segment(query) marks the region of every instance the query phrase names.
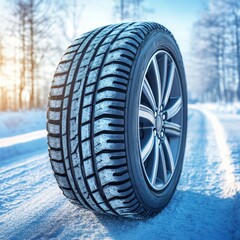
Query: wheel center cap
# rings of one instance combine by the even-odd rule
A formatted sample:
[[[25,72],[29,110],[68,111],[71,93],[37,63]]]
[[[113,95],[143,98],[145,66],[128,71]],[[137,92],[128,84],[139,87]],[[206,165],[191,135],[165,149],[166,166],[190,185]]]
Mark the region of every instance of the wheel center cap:
[[[156,130],[158,135],[160,136],[161,129],[162,125],[162,119],[160,115],[157,115],[155,122],[155,124]]]

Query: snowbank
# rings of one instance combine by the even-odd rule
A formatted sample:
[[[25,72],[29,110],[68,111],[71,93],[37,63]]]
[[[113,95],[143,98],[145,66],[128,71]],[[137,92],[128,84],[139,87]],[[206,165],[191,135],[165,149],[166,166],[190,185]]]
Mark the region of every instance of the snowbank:
[[[0,112],[0,168],[4,165],[18,161],[19,158],[23,159],[28,156],[37,152],[47,150],[47,142],[45,129],[46,123],[46,115],[45,111],[32,111],[10,112]]]
[[[211,103],[197,104],[200,108],[209,110],[214,111],[225,113],[232,114],[240,114],[240,102],[236,102],[234,103],[221,104]],[[191,106],[191,104],[188,105]]]
[[[25,133],[38,130],[45,129],[46,123],[46,113],[45,111],[37,110],[32,110],[34,111],[30,111],[8,112],[0,112],[0,138],[8,137]]]

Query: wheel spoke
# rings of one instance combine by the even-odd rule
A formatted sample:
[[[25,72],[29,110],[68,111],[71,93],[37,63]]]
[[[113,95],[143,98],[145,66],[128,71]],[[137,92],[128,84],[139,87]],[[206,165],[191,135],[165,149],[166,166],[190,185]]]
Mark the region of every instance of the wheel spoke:
[[[178,124],[166,121],[164,125],[166,135],[169,136],[180,136],[181,134],[181,126]]]
[[[163,67],[162,72],[163,72],[162,87],[162,99],[164,98],[164,94],[166,85],[167,75],[167,73],[168,69],[167,71],[168,63],[168,58],[167,54],[164,54]]]
[[[176,70],[175,64],[173,61],[170,66],[170,69],[167,81],[165,86],[166,86],[165,88],[163,100],[163,106],[165,107],[167,105],[170,95],[172,88],[174,78],[175,74],[175,68]]]
[[[154,95],[147,79],[146,78],[145,76],[143,87],[143,92],[151,106],[153,110],[156,110],[157,109],[156,102],[154,96]]]
[[[145,162],[152,151],[154,144],[154,135],[152,131],[150,138],[147,141],[142,148],[141,152],[141,156],[143,163]]]
[[[164,154],[164,152],[162,144],[160,144],[160,155],[159,162],[160,160],[159,165],[159,175],[160,179],[164,182],[162,183],[166,183],[167,179],[167,175],[166,160]]]
[[[140,106],[139,113],[139,117],[143,119],[143,121],[144,119],[146,123],[149,127],[149,123],[152,126],[156,125],[155,124],[155,118],[154,113],[151,109],[146,106],[141,104]]]
[[[162,99],[161,88],[161,81],[159,68],[156,56],[154,56],[152,62],[153,60],[153,65],[156,78],[156,88],[155,90],[157,94],[156,93],[157,97],[156,95],[157,101],[156,99],[157,107],[159,108],[161,104]]]
[[[163,145],[164,145],[165,153],[166,165],[168,170],[172,173],[173,173],[174,169],[174,161],[171,148],[167,138],[168,137],[164,136]]]
[[[139,145],[141,157],[141,162],[146,180],[151,187],[156,190],[162,190],[168,185],[172,178],[179,160],[179,151],[181,150],[182,132],[184,131],[183,120],[184,114],[183,96],[183,92],[181,89],[181,81],[175,61],[167,51],[159,50],[151,58],[148,63],[146,71],[143,79],[143,83],[140,95],[139,118]]]
[[[159,148],[158,139],[155,135],[154,144],[154,151],[153,160],[153,164],[150,180],[153,185],[155,185],[158,172],[159,160]]]
[[[182,99],[180,96],[179,98],[171,99],[171,101],[167,108],[165,109],[166,119],[168,120],[175,116],[178,113],[182,106]]]

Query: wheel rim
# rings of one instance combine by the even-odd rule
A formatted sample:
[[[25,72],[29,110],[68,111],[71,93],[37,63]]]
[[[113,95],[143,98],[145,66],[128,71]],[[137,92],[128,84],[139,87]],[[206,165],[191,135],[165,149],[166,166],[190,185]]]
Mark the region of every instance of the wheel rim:
[[[139,130],[139,143],[142,167],[146,179],[151,188],[155,190],[162,190],[168,185],[175,171],[179,156],[179,154],[182,138],[183,109],[182,100],[182,94],[180,78],[178,72],[175,62],[169,53],[162,50],[155,53],[150,60],[145,72],[141,90],[139,108],[139,120],[138,124]]]

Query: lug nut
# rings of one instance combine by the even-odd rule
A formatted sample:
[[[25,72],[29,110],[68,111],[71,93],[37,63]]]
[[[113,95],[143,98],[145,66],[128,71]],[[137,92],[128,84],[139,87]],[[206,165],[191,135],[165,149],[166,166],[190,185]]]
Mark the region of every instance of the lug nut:
[[[161,136],[163,139],[164,134],[163,130],[162,132],[161,130]]]

